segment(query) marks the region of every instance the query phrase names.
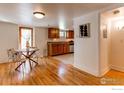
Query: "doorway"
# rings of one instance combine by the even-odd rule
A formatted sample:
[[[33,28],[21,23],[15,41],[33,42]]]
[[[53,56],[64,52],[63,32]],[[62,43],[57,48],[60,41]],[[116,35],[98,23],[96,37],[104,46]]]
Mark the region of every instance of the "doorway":
[[[109,69],[112,69],[124,72],[124,11],[123,13],[124,7],[120,7],[115,9],[109,10],[101,14],[101,28],[100,37],[101,35],[100,42],[101,54],[100,54],[101,59],[100,63],[101,61],[101,70],[103,73],[109,71]]]

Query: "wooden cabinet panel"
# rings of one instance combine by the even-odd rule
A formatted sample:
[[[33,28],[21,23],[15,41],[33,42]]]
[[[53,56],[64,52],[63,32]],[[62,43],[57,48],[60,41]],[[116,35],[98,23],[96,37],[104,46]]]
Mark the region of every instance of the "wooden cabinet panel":
[[[48,28],[48,38],[59,38],[59,29],[55,28]]]
[[[48,38],[52,39],[56,38],[60,38],[60,30],[57,28],[48,28]],[[69,39],[73,39],[74,37],[74,31],[72,30],[67,30],[69,31],[65,31],[66,35],[66,38]]]
[[[69,44],[67,43],[64,44],[64,50],[63,48],[64,53],[69,53]]]
[[[67,52],[66,45],[65,43],[63,47],[63,52],[66,53]]]
[[[52,53],[53,55],[57,55],[58,53],[58,45],[56,44],[52,44]]]
[[[60,54],[64,54],[64,50],[63,52],[64,48],[64,44],[60,44]]]
[[[74,31],[73,30],[70,30],[66,31],[66,38],[69,39],[73,39],[74,37]]]
[[[66,42],[62,43],[48,43],[48,55],[51,56],[64,54],[69,53],[69,44]]]

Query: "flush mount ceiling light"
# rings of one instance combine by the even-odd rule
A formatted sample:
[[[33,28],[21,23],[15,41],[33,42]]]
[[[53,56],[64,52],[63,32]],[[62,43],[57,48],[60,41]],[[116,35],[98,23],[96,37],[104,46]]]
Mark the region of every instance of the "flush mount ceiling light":
[[[117,14],[121,12],[119,10],[115,10],[114,12],[113,10],[113,14]]]
[[[36,18],[41,19],[45,16],[45,14],[41,12],[34,12],[33,14]]]

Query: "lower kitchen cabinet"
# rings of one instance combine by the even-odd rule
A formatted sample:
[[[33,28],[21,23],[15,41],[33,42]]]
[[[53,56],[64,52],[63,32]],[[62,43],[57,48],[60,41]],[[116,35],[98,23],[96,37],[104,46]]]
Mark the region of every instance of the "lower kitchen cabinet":
[[[69,53],[69,44],[65,43],[63,46],[63,52],[64,54]]]
[[[48,42],[48,56],[62,55],[63,54],[69,53],[69,46],[68,42]]]

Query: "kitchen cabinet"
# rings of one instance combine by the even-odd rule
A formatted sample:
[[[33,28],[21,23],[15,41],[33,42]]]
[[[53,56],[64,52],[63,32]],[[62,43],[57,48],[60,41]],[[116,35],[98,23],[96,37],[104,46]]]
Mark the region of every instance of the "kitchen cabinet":
[[[59,38],[59,29],[57,28],[48,28],[48,38],[52,39],[55,38]]]
[[[69,53],[69,44],[67,43],[66,42],[63,46],[63,53]]]
[[[63,39],[63,37],[69,39],[73,39],[74,37],[74,31],[72,30],[65,31],[61,31],[57,28],[48,28],[48,37],[49,39],[60,38],[62,37]]]
[[[51,51],[53,55],[57,55],[58,53],[58,45],[57,44],[53,44],[52,47],[52,51]]]
[[[63,54],[64,53],[63,50],[63,44],[58,44],[57,49],[58,47],[58,54]]]
[[[62,55],[63,54],[69,53],[69,46],[68,42],[48,42],[48,56]]]
[[[73,30],[70,30],[66,31],[66,38],[69,39],[73,39],[74,37],[74,31]]]

